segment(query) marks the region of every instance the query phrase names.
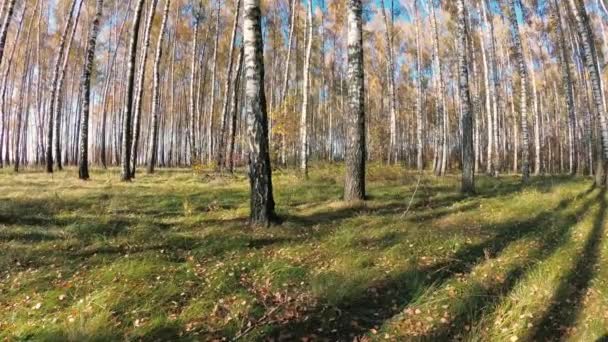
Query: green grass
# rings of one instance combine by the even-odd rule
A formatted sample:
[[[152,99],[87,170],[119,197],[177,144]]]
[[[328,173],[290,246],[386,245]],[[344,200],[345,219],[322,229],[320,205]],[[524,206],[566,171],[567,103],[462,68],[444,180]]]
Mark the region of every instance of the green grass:
[[[91,182],[78,181],[73,168],[51,176],[34,170],[15,175],[7,169],[0,172],[0,340],[80,341],[85,340],[208,340],[225,337],[244,340],[303,339],[351,340],[363,336],[372,340],[439,340],[498,341],[551,340],[593,341],[608,337],[608,241],[606,237],[606,192],[592,187],[589,179],[562,177],[537,177],[524,188],[514,176],[478,179],[478,194],[467,198],[458,193],[459,179],[455,176],[439,178],[424,174],[409,211],[404,216],[419,176],[396,167],[373,165],[368,170],[369,201],[352,205],[341,201],[343,168],[325,164],[312,169],[308,181],[289,171],[277,171],[273,174],[277,210],[284,222],[269,228],[248,228],[248,183],[244,175],[229,176],[197,175],[188,170],[162,170],[153,176],[142,174],[131,184],[119,183],[117,171],[93,170]]]

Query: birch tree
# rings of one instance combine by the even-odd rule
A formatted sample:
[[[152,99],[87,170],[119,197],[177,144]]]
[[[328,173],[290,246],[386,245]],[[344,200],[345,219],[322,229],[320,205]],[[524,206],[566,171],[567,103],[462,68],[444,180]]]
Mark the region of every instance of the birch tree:
[[[244,43],[246,91],[245,100],[245,109],[247,120],[247,129],[250,188],[251,186],[250,201],[250,220],[253,225],[260,225],[267,226],[275,217],[275,206],[273,194],[271,170],[268,140],[268,125],[264,79],[263,40],[261,24],[261,15],[260,0],[244,0],[244,16],[243,31]]]
[[[189,110],[190,114],[188,134],[189,134],[190,150],[190,162],[192,166],[197,162],[196,135],[196,98],[195,94],[196,84],[196,76],[198,52],[198,44],[199,26],[202,19],[202,9],[199,7],[194,7],[193,10],[194,22],[192,44],[192,54],[190,76],[190,106]]]
[[[141,57],[141,61],[139,65],[138,78],[138,83],[136,89],[134,108],[133,133],[131,151],[131,177],[135,177],[136,168],[138,156],[138,150],[140,137],[141,125],[142,107],[146,67],[148,58],[147,57],[150,44],[152,25],[158,0],[151,0],[149,11],[145,25],[143,43]]]
[[[124,105],[122,140],[121,165],[122,163],[121,178],[122,181],[129,181],[132,179],[131,166],[130,168],[131,160],[132,116],[132,107],[134,95],[135,74],[140,23],[145,0],[138,0],[132,21],[130,33],[130,40],[128,48],[128,60],[126,87],[126,96]]]
[[[523,46],[519,29],[519,25],[516,13],[516,0],[509,0],[509,17],[515,61],[517,64],[520,81],[520,108],[521,130],[522,170],[522,181],[525,183],[529,181],[530,175],[529,152],[528,110],[527,104],[528,88],[528,72],[524,54]]]
[[[102,16],[103,6],[103,0],[96,0],[96,10],[90,30],[88,40],[88,48],[86,54],[86,58],[85,65],[82,77],[83,103],[81,117],[80,142],[79,143],[80,152],[79,165],[79,178],[83,180],[89,179],[88,160],[88,146],[89,124],[89,116],[91,101],[91,75],[95,60],[95,51],[97,43],[97,38],[99,31],[100,21]]]
[[[221,115],[222,121],[220,136],[217,152],[217,167],[221,170],[223,169],[225,161],[225,156],[227,151],[226,140],[228,125],[228,108],[230,104],[230,99],[232,98],[231,87],[233,77],[234,65],[233,56],[235,49],[236,38],[238,29],[238,25],[240,14],[240,0],[235,0],[235,12],[231,37],[229,51],[228,63],[226,73],[226,77],[224,91],[224,98]]]
[[[601,177],[596,177],[596,184],[602,186],[606,186],[606,179],[605,170],[607,170],[606,164],[608,160],[608,120],[606,116],[606,109],[603,97],[604,96],[600,72],[598,68],[597,55],[593,33],[590,26],[587,12],[583,2],[579,0],[568,0],[568,5],[576,24],[576,29],[581,39],[585,65],[589,73],[593,98],[594,109],[599,120],[600,124],[601,146],[602,153],[599,157],[603,157],[603,172]]]
[[[163,41],[165,34],[171,2],[171,0],[165,0],[165,8],[164,6],[162,21],[156,46],[156,53],[154,61],[152,105],[152,122],[151,126],[152,128],[150,148],[147,173],[154,173],[155,167],[157,163],[157,159],[159,139],[160,110],[160,67],[163,54]]]
[[[4,14],[4,19],[2,23],[2,27],[0,29],[0,62],[2,61],[4,53],[4,49],[9,26],[13,15],[16,0],[4,0],[3,3],[2,14]]]
[[[385,27],[385,36],[387,51],[387,72],[389,99],[389,106],[390,114],[389,118],[390,122],[389,127],[390,136],[388,154],[389,163],[393,163],[396,162],[397,156],[397,129],[396,106],[395,83],[395,72],[393,48],[393,0],[390,0],[391,3],[389,15],[387,17],[384,0],[381,0],[381,10]]]
[[[310,85],[310,67],[312,50],[313,30],[313,14],[312,16],[313,7],[312,0],[308,0],[307,17],[307,37],[306,54],[304,63],[303,78],[303,84],[302,88],[303,94],[301,115],[300,122],[300,172],[306,177],[308,177],[308,155],[309,145],[308,128]]]
[[[54,116],[56,113],[56,104],[59,96],[58,91],[58,81],[61,72],[60,70],[61,64],[67,41],[66,40],[68,33],[75,6],[78,0],[72,0],[68,13],[67,19],[64,24],[54,65],[51,86],[51,104],[49,113],[47,133],[46,162],[46,170],[49,174],[53,172],[53,134],[55,129],[54,122]],[[61,169],[61,156],[59,155],[54,156],[57,160],[58,168]],[[57,135],[54,139],[60,139]],[[0,45],[2,40],[0,35]]]
[[[556,25],[557,31],[558,61],[561,67],[562,83],[563,89],[565,96],[566,107],[568,115],[568,139],[569,161],[569,171],[571,175],[577,173],[576,156],[578,155],[577,151],[576,130],[576,118],[574,102],[573,85],[572,87],[573,82],[570,69],[570,60],[567,53],[564,33],[562,23],[561,11],[557,0],[554,0],[553,5],[557,22]]]
[[[345,157],[346,167],[344,197],[345,201],[357,201],[365,199],[365,174],[366,152],[364,97],[364,79],[362,13],[362,0],[348,0],[347,7],[348,77],[348,111],[346,121],[346,153]]]
[[[465,6],[465,0],[457,0],[457,17],[458,21],[457,38],[458,61],[459,77],[459,90],[461,107],[462,151],[462,184],[461,191],[464,193],[475,193],[475,184],[473,137],[473,117],[469,85],[467,50],[467,26]]]

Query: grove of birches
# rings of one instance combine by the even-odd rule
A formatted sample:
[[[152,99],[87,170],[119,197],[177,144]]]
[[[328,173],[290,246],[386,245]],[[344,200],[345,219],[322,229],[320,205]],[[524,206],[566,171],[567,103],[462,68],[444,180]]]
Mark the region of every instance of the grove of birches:
[[[608,0],[0,0],[0,295],[0,340],[236,340],[335,341],[401,340],[532,341],[606,341],[608,334],[608,245],[605,215],[608,165]]]

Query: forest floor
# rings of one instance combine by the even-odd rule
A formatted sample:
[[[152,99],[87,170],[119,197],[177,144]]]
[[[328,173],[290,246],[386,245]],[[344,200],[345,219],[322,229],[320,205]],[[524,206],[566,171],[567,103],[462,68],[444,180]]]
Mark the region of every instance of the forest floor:
[[[325,165],[312,168],[309,181],[300,180],[295,173],[277,171],[273,174],[277,210],[284,222],[269,228],[247,228],[248,182],[242,173],[233,177],[195,174],[188,170],[162,170],[153,176],[139,174],[132,184],[119,183],[118,170],[92,172],[92,181],[78,182],[75,168],[49,175],[39,171],[26,171],[17,175],[7,170],[0,171],[0,340],[219,340],[223,338],[241,340],[420,340],[515,341],[540,340],[603,341],[608,339],[608,245],[605,190],[594,189],[589,178],[539,177],[523,188],[517,176],[479,177],[477,196],[460,196],[458,176],[440,178],[403,171],[399,167],[369,166],[368,176],[369,201],[351,206],[341,201],[343,168]],[[419,182],[418,189],[408,211],[408,205]]]

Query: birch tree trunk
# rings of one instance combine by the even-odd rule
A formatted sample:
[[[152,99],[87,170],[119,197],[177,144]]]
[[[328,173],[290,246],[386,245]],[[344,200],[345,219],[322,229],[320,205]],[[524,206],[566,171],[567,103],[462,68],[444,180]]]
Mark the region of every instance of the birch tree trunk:
[[[534,69],[534,60],[532,55],[533,53],[531,47],[527,50],[530,51],[530,64],[531,68],[530,73],[531,73],[532,97],[532,101],[533,105],[532,109],[533,113],[532,114],[534,125],[534,149],[535,153],[534,164],[534,175],[537,176],[541,173],[541,157],[540,134],[540,125],[539,108],[538,93],[536,83],[536,72]]]
[[[219,40],[220,20],[221,0],[217,0],[217,11],[215,36],[214,45],[214,50],[212,64],[211,95],[210,93],[211,98],[208,115],[208,122],[206,131],[207,139],[207,157],[209,162],[211,162],[214,154],[214,148],[215,150],[213,133],[214,129],[215,104],[216,100],[216,92],[217,64],[218,46]]]
[[[228,152],[227,156],[228,160],[228,168],[230,173],[233,173],[234,169],[234,156],[237,116],[240,112],[239,101],[240,96],[241,98],[241,87],[242,73],[244,54],[244,50],[242,46],[239,53],[239,54],[235,77],[233,82],[234,86],[234,89],[232,93],[232,98],[230,126],[231,126],[229,135]]]
[[[287,56],[284,69],[283,82],[281,89],[280,97],[282,101],[282,108],[281,112],[285,118],[287,114],[287,106],[289,105],[289,101],[287,101],[287,95],[289,84],[290,69],[291,65],[292,46],[295,38],[294,34],[296,23],[296,17],[297,9],[295,0],[291,0],[290,5],[291,12],[290,25],[289,37],[288,39]],[[281,136],[281,163],[284,164],[286,163],[286,133],[282,131]]]
[[[457,0],[458,26],[458,38],[457,42],[458,58],[459,80],[459,89],[461,110],[462,152],[462,179],[461,192],[470,194],[475,192],[474,171],[474,166],[473,131],[473,117],[469,85],[467,51],[467,30],[465,4],[465,0]]]
[[[146,68],[148,58],[147,57],[150,43],[152,24],[154,17],[158,0],[151,0],[149,12],[145,25],[144,38],[138,75],[138,83],[136,89],[134,108],[134,114],[133,133],[131,151],[131,177],[134,178],[135,176],[138,154],[138,147],[140,138],[142,107],[144,85]]]
[[[196,123],[195,119],[197,107],[195,97],[197,60],[198,50],[198,39],[200,20],[200,14],[195,12],[194,15],[195,19],[192,46],[192,58],[191,62],[190,85],[190,116],[188,133],[189,131],[190,149],[190,161],[191,165],[195,165],[198,160],[196,145]]]
[[[519,30],[519,26],[516,15],[515,0],[509,0],[510,9],[509,12],[509,18],[516,62],[518,65],[518,71],[520,78],[520,105],[521,127],[521,139],[522,161],[522,182],[527,183],[530,177],[529,152],[529,142],[527,98],[528,78],[527,65],[525,60],[521,38]]]
[[[219,138],[219,143],[216,150],[217,154],[217,167],[220,171],[223,169],[225,161],[225,156],[227,151],[226,140],[228,121],[228,108],[230,104],[231,97],[231,84],[233,77],[233,68],[234,64],[233,57],[235,49],[236,38],[238,27],[238,23],[240,15],[240,0],[235,0],[235,12],[232,32],[229,50],[228,64],[226,73],[226,77],[224,89],[224,96],[221,115],[222,123]]]
[[[606,112],[603,97],[603,90],[600,71],[597,64],[598,59],[594,41],[593,33],[590,25],[588,16],[583,2],[579,0],[568,0],[568,5],[576,23],[576,29],[581,39],[585,62],[590,77],[594,108],[600,123],[600,130],[601,142],[603,161],[603,169],[607,170],[606,163],[608,160],[608,120],[606,116]],[[602,177],[596,177],[596,182],[598,186],[606,186],[606,176],[604,172]]]
[[[64,81],[68,66],[71,47],[75,36],[80,17],[81,8],[84,1],[81,1],[76,9],[76,16],[64,51],[63,52],[63,63],[59,72],[59,76],[57,81],[54,105],[54,127],[55,131],[54,150],[55,156],[57,156],[56,162],[58,170],[62,170],[61,156],[62,146],[60,136],[62,120],[63,98],[61,95],[63,93]]]
[[[414,0],[415,19],[415,32],[416,54],[416,101],[415,105],[416,117],[417,152],[417,169],[421,172],[424,168],[424,147],[423,132],[424,134],[423,125],[422,102],[423,93],[422,92],[422,61],[420,41],[420,23],[418,7],[418,0]]]
[[[51,84],[51,107],[49,112],[47,136],[46,159],[46,170],[49,174],[53,172],[53,136],[55,128],[54,122],[56,113],[56,104],[59,96],[58,85],[58,80],[60,76],[60,68],[66,44],[66,39],[77,0],[72,0],[69,10],[67,19],[64,25],[53,70],[53,74]],[[58,164],[58,168],[61,169],[61,154],[54,156]],[[59,140],[59,135],[54,138]],[[0,44],[1,42],[1,36],[0,38]]]
[[[0,31],[0,62],[2,61],[4,53],[4,49],[9,26],[13,15],[16,0],[4,0],[2,11],[2,14],[4,14],[4,20],[2,24]]]
[[[364,96],[364,75],[362,17],[362,0],[348,0],[347,7],[347,18],[348,68],[348,112],[345,119],[347,128],[346,137],[346,153],[345,157],[346,167],[344,199],[348,201],[359,201],[365,199],[365,173],[366,151]]]
[[[157,42],[155,60],[154,59],[152,106],[152,130],[147,172],[151,174],[153,173],[157,162],[159,140],[160,106],[160,89],[159,85],[160,81],[160,66],[163,53],[163,41],[167,25],[168,18],[171,0],[166,0],[163,13],[163,17]]]
[[[275,217],[275,205],[273,195],[270,159],[268,141],[268,130],[266,100],[264,86],[263,36],[262,37],[260,0],[244,0],[244,22],[243,29],[246,79],[246,89],[245,108],[247,119],[247,137],[249,149],[249,172],[251,192],[250,197],[250,218],[251,224],[268,226]]]
[[[393,12],[393,7],[391,4],[390,20],[387,15],[385,7],[384,0],[381,0],[381,9],[383,18],[385,25],[385,36],[387,51],[387,65],[388,63],[387,71],[390,113],[390,137],[388,153],[388,157],[389,163],[395,163],[397,159],[397,130],[396,107],[395,82],[394,72],[395,68],[394,64],[393,47],[393,24],[392,20]]]
[[[22,144],[24,147],[27,143],[26,139],[21,139],[22,135],[23,118],[24,112],[29,111],[29,99],[31,79],[30,75],[29,66],[31,55],[31,49],[29,49],[32,28],[33,28],[34,23],[32,19],[28,26],[25,43],[26,51],[23,66],[22,75],[19,87],[19,91],[18,108],[16,113],[17,119],[15,130],[14,157],[14,171],[18,172],[20,167],[21,161],[24,160],[24,154],[22,151]],[[38,9],[38,4],[39,0],[37,0],[32,17],[35,17]],[[24,130],[27,131],[27,125]],[[24,13],[28,10],[24,9]]]
[[[300,170],[307,179],[308,175],[308,149],[309,144],[308,137],[309,96],[310,88],[310,65],[312,49],[313,29],[312,0],[308,0],[307,19],[307,42],[303,73],[303,84],[302,89],[303,93],[302,108],[300,122],[300,164],[299,166]]]
[[[135,74],[139,32],[144,0],[138,0],[131,27],[131,36],[128,49],[128,63],[126,85],[126,97],[124,105],[123,125],[121,162],[122,166],[121,177],[121,181],[130,181],[132,178],[130,167],[131,159],[131,148],[132,128],[131,124],[132,118],[132,107],[134,94]]]
[[[554,9],[557,20],[557,29],[558,61],[561,67],[562,81],[563,90],[564,90],[566,106],[568,114],[568,138],[569,160],[569,173],[572,175],[577,172],[576,156],[578,155],[577,149],[576,132],[576,127],[574,99],[569,59],[567,53],[564,33],[562,23],[561,12],[557,0],[554,0]]]
[[[4,157],[5,163],[8,166],[10,162],[9,153],[10,149],[9,136],[10,111],[10,107],[7,103],[7,92],[13,87],[9,85],[9,78],[13,65],[13,60],[23,27],[25,15],[25,9],[21,15],[18,23],[13,44],[6,64],[7,65],[2,78],[1,104],[2,114],[2,135],[0,138],[5,147],[5,153]],[[2,159],[1,153],[0,149],[0,159]],[[11,92],[12,97],[12,91]]]
[[[446,168],[447,150],[447,143],[446,138],[447,132],[446,128],[447,120],[447,113],[445,110],[445,91],[442,68],[440,59],[439,38],[437,23],[433,0],[429,0],[429,4],[431,11],[430,17],[431,25],[431,32],[433,44],[433,73],[435,89],[437,94],[436,99],[437,133],[437,162],[435,166],[435,173],[438,175],[444,175]]]
[[[81,126],[80,133],[80,140],[79,144],[80,148],[79,169],[79,178],[83,180],[89,180],[88,159],[88,138],[89,118],[91,95],[91,75],[95,60],[95,52],[101,17],[103,9],[103,0],[96,0],[96,11],[89,34],[88,43],[88,49],[86,53],[86,60],[82,78],[83,101],[81,118],[80,121]]]

